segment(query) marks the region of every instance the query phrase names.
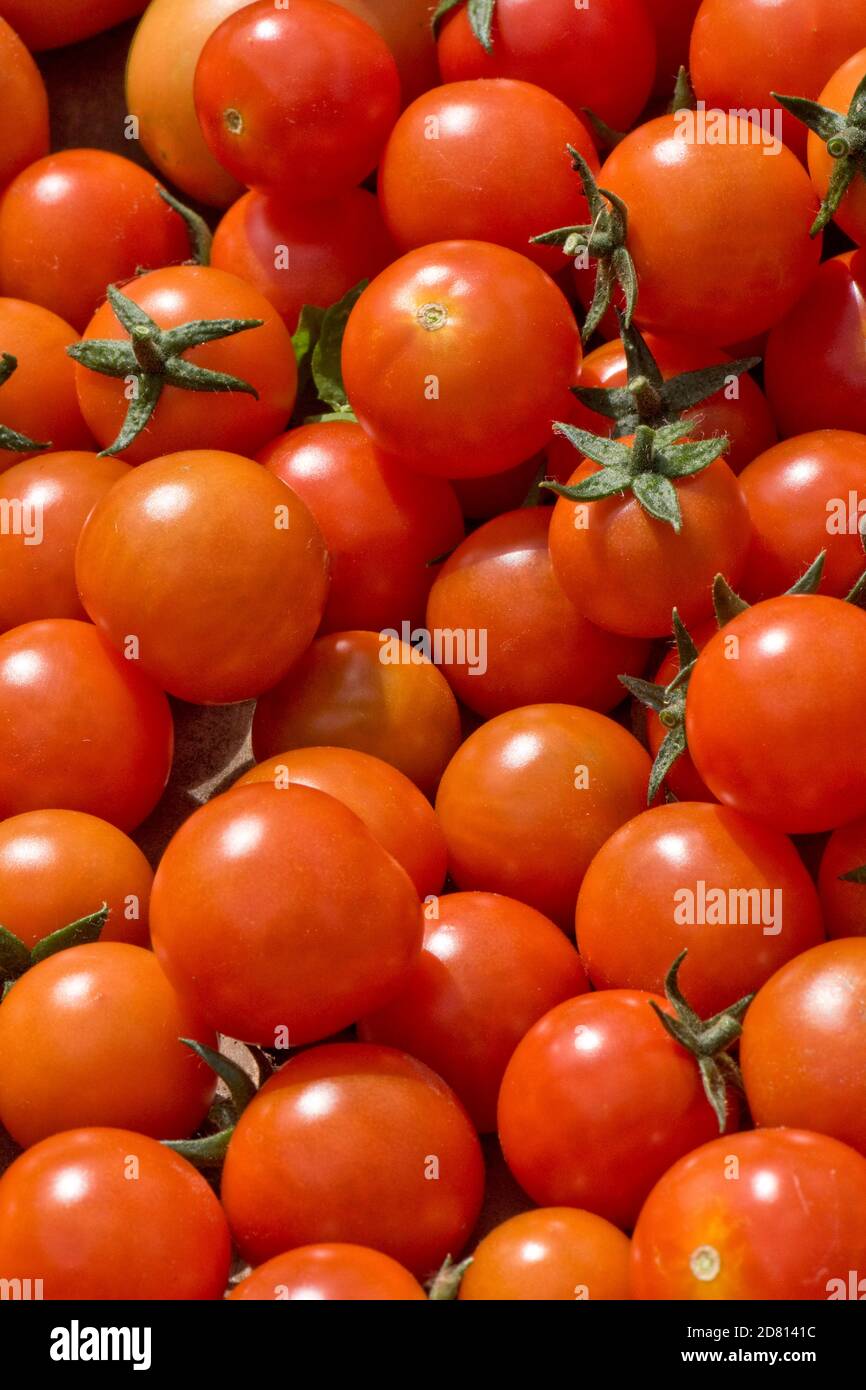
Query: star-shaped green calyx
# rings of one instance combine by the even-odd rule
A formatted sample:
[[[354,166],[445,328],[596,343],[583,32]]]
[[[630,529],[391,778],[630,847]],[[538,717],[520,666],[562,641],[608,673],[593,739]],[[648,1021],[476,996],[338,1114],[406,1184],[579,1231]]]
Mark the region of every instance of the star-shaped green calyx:
[[[117,318],[129,335],[129,339],[84,340],[67,348],[68,354],[86,368],[112,377],[134,380],[136,384],[121,430],[111,445],[101,451],[104,456],[118,454],[130,446],[151,418],[166,385],[198,392],[242,392],[258,399],[258,393],[250,383],[231,375],[201,367],[184,359],[183,354],[192,348],[262,326],[263,320],[218,319],[193,321],[167,330],[161,329],[140,306],[114,286],[109,286],[107,296]]]
[[[809,235],[817,236],[827,225],[838,209],[853,180],[866,175],[866,74],[856,88],[847,112],[843,115],[807,98],[772,93],[773,97],[792,115],[825,142],[828,153],[835,162],[828,189]]]
[[[53,446],[48,442],[35,441],[23,434],[11,428],[0,423],[0,450],[15,452],[25,452],[45,450]],[[0,354],[0,388],[10,378],[17,368],[18,364],[17,359],[14,355],[5,352]]]
[[[486,52],[491,53],[493,48],[492,28],[496,5],[496,0],[466,0],[467,17],[473,33]],[[462,4],[465,0],[441,0],[432,17],[433,32],[436,33],[441,22],[450,12]]]

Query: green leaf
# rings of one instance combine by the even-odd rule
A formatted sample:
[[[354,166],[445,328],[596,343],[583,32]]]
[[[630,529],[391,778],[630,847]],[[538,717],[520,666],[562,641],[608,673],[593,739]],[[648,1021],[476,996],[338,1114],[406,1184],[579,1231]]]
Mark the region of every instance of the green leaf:
[[[456,1299],[464,1275],[473,1262],[473,1257],[469,1257],[456,1264],[449,1253],[437,1273],[428,1285],[428,1297],[430,1301],[452,1301]]]
[[[125,419],[118,435],[110,446],[100,451],[100,456],[113,456],[122,452],[131,445],[152,416],[161,395],[165,381],[163,377],[150,374],[138,374],[137,394],[130,399]]]
[[[657,473],[645,472],[640,474],[633,480],[632,487],[635,496],[646,511],[657,520],[671,525],[677,533],[681,530],[682,520],[678,497],[674,485],[666,478]]]
[[[617,441],[599,436],[564,422],[553,422],[553,432],[563,437],[586,457],[605,467],[631,467],[631,450]]]
[[[654,761],[648,784],[647,804],[652,805],[666,777],[676,762],[686,751],[687,745],[684,725],[679,724],[669,730],[659,748]]]
[[[159,195],[184,221],[189,236],[193,260],[204,267],[209,265],[213,237],[208,225],[202,217],[178,199],[158,183],[156,187]]]
[[[18,364],[17,359],[13,354],[5,352],[0,353],[0,386],[2,386],[12,375],[17,369]]]
[[[651,350],[636,325],[627,324],[621,311],[617,309],[616,314],[627,367],[627,378],[630,383],[637,378],[644,378],[661,393],[665,387],[664,377]]]
[[[467,9],[468,17],[471,29],[477,40],[488,54],[493,51],[492,29],[496,0],[468,0]]]
[[[622,425],[624,421],[633,418],[637,423],[638,417],[634,400],[627,387],[611,388],[583,388],[578,386],[570,388],[573,395],[587,408]],[[633,433],[632,429],[624,429],[622,433]]]
[[[568,485],[545,481],[540,486],[570,501],[578,502],[591,501],[625,492],[632,486],[633,476],[630,468],[611,466],[599,470],[576,484]]]
[[[822,551],[798,580],[786,591],[787,595],[812,594],[818,592],[822,579],[825,566],[826,551]]]
[[[135,328],[145,328],[152,332],[155,336],[159,336],[161,331],[158,326],[140,306],[120,291],[116,285],[109,285],[107,289],[107,298],[118,320],[131,336]]]
[[[774,92],[770,93],[780,105],[810,130],[826,142],[845,128],[847,121],[845,117],[815,101],[803,97],[786,95]]]
[[[667,707],[666,687],[643,679],[621,674],[617,679],[641,704],[658,714]]]
[[[302,397],[311,380],[311,368],[312,354],[319,337],[326,310],[316,306],[304,305],[299,316],[298,325],[292,339],[298,371],[298,396]]]
[[[664,384],[662,388],[666,407],[673,413],[679,414],[706,400],[724,388],[732,377],[738,377],[758,365],[761,359],[756,356],[683,373]]]
[[[66,352],[72,359],[91,370],[117,378],[122,378],[136,375],[139,370],[131,344],[128,340],[102,340],[90,339],[68,346]]]
[[[681,110],[695,109],[695,97],[688,71],[684,65],[679,66],[673,94],[668,109],[668,114],[674,114]]]
[[[164,375],[164,379],[167,384],[196,392],[233,393],[244,393],[258,399],[258,392],[250,383],[226,373],[219,372],[199,366],[179,357],[174,357],[167,363]]]
[[[597,142],[604,150],[611,151],[625,138],[625,133],[615,130],[593,111],[587,107],[580,107],[581,112],[590,126],[592,131],[597,138]]]
[[[13,933],[5,927],[0,926],[0,980],[7,979],[12,979],[24,973],[31,962],[31,953],[27,946]]]
[[[165,1146],[185,1158],[197,1168],[207,1169],[220,1167],[224,1160],[234,1129],[230,1127],[213,1135],[198,1139],[162,1141]]]
[[[110,914],[107,904],[103,903],[96,911],[40,939],[33,948],[30,954],[30,963],[34,965],[64,950],[98,941]]]
[[[464,0],[440,0],[431,20],[434,36],[437,34],[439,26],[445,17],[460,4],[464,3]]]
[[[654,457],[655,464],[661,474],[667,478],[691,476],[705,469],[725,452],[730,444],[727,437],[721,436],[656,449]]]
[[[161,351],[168,357],[178,355],[190,349],[217,340],[227,338],[263,326],[264,321],[259,319],[227,319],[193,321],[164,331],[161,335]]]
[[[343,336],[348,319],[355,305],[369,282],[363,280],[326,311],[323,317],[318,338],[313,350],[311,361],[311,373],[319,398],[338,413],[350,409],[344,386],[341,361]]]
[[[185,1038],[178,1039],[199,1056],[217,1075],[228,1087],[235,1109],[238,1119],[256,1093],[256,1088],[252,1080],[243,1069],[222,1054],[196,1040]]]
[[[719,628],[723,627],[741,613],[746,611],[750,606],[745,600],[735,593],[722,574],[716,574],[713,585],[713,601],[715,614]]]
[[[672,616],[672,626],[677,649],[679,665],[681,674],[697,660],[699,654],[698,649],[688,630],[680,617],[678,610],[674,608]]]
[[[866,883],[866,865],[851,870],[838,876],[840,880],[849,882],[861,885]]]

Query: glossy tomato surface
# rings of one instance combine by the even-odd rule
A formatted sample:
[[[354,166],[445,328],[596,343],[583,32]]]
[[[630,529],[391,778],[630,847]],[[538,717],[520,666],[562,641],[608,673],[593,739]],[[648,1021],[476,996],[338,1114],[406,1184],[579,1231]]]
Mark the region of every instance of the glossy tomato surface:
[[[34,4],[32,0],[3,0],[3,16],[13,27],[30,49],[40,50],[72,44],[120,23],[145,9],[146,0],[53,0],[50,5]]]
[[[459,1299],[466,1301],[591,1301],[630,1299],[629,1270],[630,1242],[620,1229],[590,1212],[568,1207],[548,1207],[517,1214],[488,1233],[473,1252],[472,1262],[461,1281]]]
[[[820,863],[818,886],[827,933],[830,938],[858,936],[866,936],[866,896],[863,883],[845,880],[844,876],[866,866],[866,822],[862,817],[836,828],[828,839]]]
[[[5,18],[0,17],[0,118],[4,132],[3,150],[0,156],[0,190],[22,170],[48,153],[49,143],[48,97],[42,77],[28,49]]]
[[[17,367],[0,388],[0,423],[45,447],[55,450],[84,450],[92,447],[93,439],[80,411],[75,385],[75,368],[65,349],[77,339],[75,329],[55,314],[39,305],[12,298],[0,298],[0,353],[7,353],[16,359]],[[0,449],[0,473],[33,455],[34,450]]]
[[[327,1243],[300,1247],[266,1261],[234,1287],[228,1298],[239,1301],[426,1301],[426,1293],[413,1275],[396,1261],[379,1251],[352,1244]]]

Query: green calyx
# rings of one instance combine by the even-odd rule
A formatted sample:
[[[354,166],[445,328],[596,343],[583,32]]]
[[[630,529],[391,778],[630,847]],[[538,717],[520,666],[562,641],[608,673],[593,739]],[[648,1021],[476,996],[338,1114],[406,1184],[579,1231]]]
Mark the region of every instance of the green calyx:
[[[157,192],[164,202],[182,218],[186,226],[192,254],[189,263],[205,266],[209,265],[213,237],[205,219],[183,203],[162,186],[157,184]]]
[[[460,1262],[455,1263],[452,1257],[448,1254],[439,1270],[427,1286],[428,1297],[429,1301],[453,1301],[457,1298],[463,1277],[473,1261],[471,1256]]]
[[[129,335],[129,339],[84,340],[67,348],[68,355],[86,368],[116,378],[134,380],[135,386],[121,430],[111,445],[101,451],[102,455],[117,455],[131,445],[151,419],[165,385],[197,392],[242,392],[258,399],[258,393],[251,384],[234,376],[200,367],[184,359],[183,354],[193,348],[262,326],[262,320],[221,319],[193,321],[164,331],[131,299],[114,286],[108,286],[107,298],[116,316]]]
[[[496,4],[496,0],[466,0],[467,17],[473,34],[488,54],[493,50],[492,28]],[[438,32],[439,25],[446,16],[464,2],[464,0],[441,0],[432,17],[432,23],[434,35]]]
[[[19,452],[41,451],[52,447],[51,443],[35,441],[26,436],[0,423],[0,450]],[[0,388],[9,379],[16,370],[18,365],[17,358],[10,353],[0,353]]]
[[[828,153],[835,162],[826,194],[810,231],[811,236],[817,236],[833,218],[854,179],[866,176],[866,74],[854,92],[848,111],[843,115],[807,98],[771,93],[781,106],[825,142]]]
[[[681,64],[678,70],[673,93],[668,108],[668,114],[674,114],[682,110],[693,110],[696,106],[695,94],[690,81],[690,77],[687,68]]]
[[[683,443],[677,442],[688,432],[689,422],[677,421],[657,428],[640,423],[635,431],[633,445],[629,447],[615,439],[598,436],[562,422],[555,422],[553,428],[585,456],[601,465],[601,470],[572,486],[551,482],[542,485],[560,496],[576,502],[587,502],[630,491],[650,516],[671,526],[677,534],[682,528],[682,516],[674,480],[696,474],[706,468],[726,450],[728,443],[726,436]]]
[[[27,947],[18,936],[0,925],[0,997],[4,997],[15,981],[35,965],[65,949],[98,941],[109,916],[109,908],[104,902],[96,911],[42,938],[31,948]]]
[[[342,342],[349,317],[369,281],[364,279],[328,308],[305,305],[300,314],[296,331],[292,339],[298,371],[300,414],[305,424],[339,420],[355,422],[356,418],[351,408],[345,389],[342,372]],[[313,406],[312,412],[304,408],[308,403]]]
[[[611,303],[614,287],[619,286],[623,295],[625,307],[623,322],[630,326],[637,299],[638,285],[635,267],[627,247],[628,211],[624,202],[610,191],[599,187],[591,170],[579,151],[568,145],[574,170],[579,174],[589,209],[590,221],[585,224],[551,230],[530,239],[531,244],[560,246],[565,256],[574,259],[582,257],[596,262],[596,281],[594,294],[582,331],[583,342],[589,341]]]
[[[257,1086],[243,1069],[224,1055],[195,1040],[180,1037],[179,1041],[189,1048],[212,1069],[228,1090],[228,1098],[218,1097],[211,1109],[200,1136],[191,1139],[164,1141],[165,1146],[175,1151],[199,1168],[220,1168],[239,1117],[257,1092]],[[256,1060],[262,1082],[270,1072],[270,1065],[266,1056],[257,1049],[250,1049]]]

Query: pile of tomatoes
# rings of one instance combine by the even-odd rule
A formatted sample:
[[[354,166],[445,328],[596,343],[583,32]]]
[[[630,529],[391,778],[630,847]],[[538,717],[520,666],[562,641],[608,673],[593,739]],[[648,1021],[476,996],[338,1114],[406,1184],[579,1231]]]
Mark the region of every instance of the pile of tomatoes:
[[[0,1280],[13,1296],[59,1299],[816,1300],[866,1296],[866,144],[866,3],[834,0],[290,0],[0,0],[0,1150]],[[93,148],[49,148],[49,98],[35,57],[140,15],[129,31],[124,132],[133,158]],[[187,707],[240,706],[252,740],[221,781],[175,745],[175,729],[210,717]],[[161,853],[148,857],[170,779],[213,789],[186,805]],[[506,1221],[484,1208],[486,1167],[511,1176]]]

